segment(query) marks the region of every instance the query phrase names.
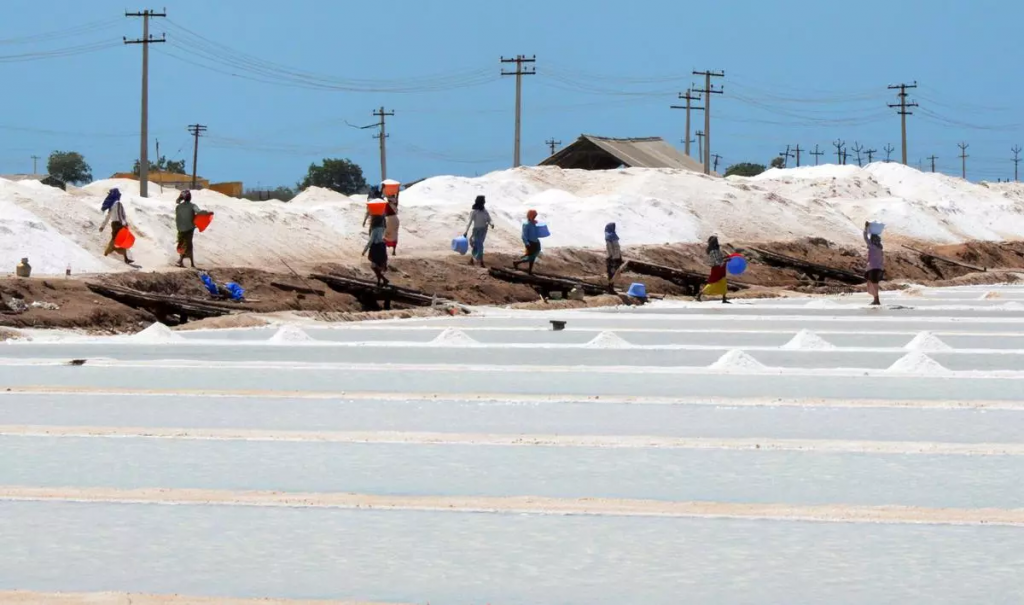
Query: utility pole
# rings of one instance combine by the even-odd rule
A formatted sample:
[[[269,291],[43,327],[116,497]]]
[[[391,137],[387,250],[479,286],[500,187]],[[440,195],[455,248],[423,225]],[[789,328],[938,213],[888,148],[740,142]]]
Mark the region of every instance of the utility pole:
[[[936,166],[935,162],[938,157],[933,154],[926,159],[929,159],[931,164],[931,172],[934,173],[936,172]]]
[[[833,144],[836,149],[837,163],[843,166],[844,162],[844,150],[845,142],[837,139]]]
[[[852,149],[856,155],[858,166],[862,167],[861,153],[863,150],[863,146],[859,142],[855,142],[855,143]]]
[[[33,170],[32,175],[38,174],[37,169],[37,161],[42,158],[39,157],[41,156],[32,155],[31,158],[33,162]]]
[[[500,63],[515,63],[516,67],[515,71],[508,71],[502,70],[501,76],[515,76],[516,80],[515,130],[514,153],[513,168],[521,166],[520,142],[521,136],[522,77],[526,75],[536,75],[536,68],[524,68],[524,64],[537,62],[535,56],[528,58],[523,55],[518,55],[514,58],[508,59],[501,57]]]
[[[140,170],[139,181],[141,197],[148,197],[148,170],[149,166],[148,153],[148,74],[149,44],[166,42],[166,33],[158,39],[149,34],[149,19],[155,17],[166,18],[166,12],[159,13],[148,9],[140,12],[130,13],[126,12],[125,17],[141,17],[143,21],[143,35],[141,39],[130,40],[123,38],[125,44],[141,44],[142,46],[141,114],[140,145]]]
[[[883,150],[886,154],[885,163],[890,163],[891,159],[891,153],[895,150],[893,146],[887,143]]]
[[[702,158],[704,157],[703,151],[703,147],[704,131],[698,130],[695,134],[698,144],[698,156]]]
[[[795,153],[796,167],[800,168],[801,164],[801,149],[798,143],[795,147]]]
[[[386,147],[386,140],[389,136],[386,132],[386,117],[390,117],[395,115],[394,111],[386,111],[383,106],[378,109],[373,111],[372,115],[379,118],[378,127],[380,131],[373,137],[379,139],[380,162],[381,174],[381,181],[388,179],[387,178]]]
[[[714,161],[713,168],[714,172],[718,173],[718,167],[719,163],[722,158],[722,156],[718,154],[713,154]]]
[[[1021,161],[1019,155],[1022,149],[1019,145],[1015,145],[1011,150],[1013,152],[1014,156],[1013,160],[1014,164],[1014,181],[1017,182],[1018,180],[1018,169],[1020,161]]]
[[[691,102],[701,100],[700,95],[694,96],[691,88],[684,93],[679,93],[678,98],[686,101],[686,105],[682,106],[670,106],[671,109],[685,109],[685,124],[684,153],[690,157],[691,129],[691,111],[696,111],[703,110],[703,107],[693,106]]]
[[[207,131],[207,126],[204,125],[198,124],[189,125],[188,129],[194,138],[194,152],[193,159],[191,189],[197,189],[197,172],[198,150],[198,141],[201,134]]]
[[[873,163],[873,158],[877,151],[876,149],[869,149],[864,151],[864,152],[867,156],[869,164]]]
[[[819,145],[817,143],[813,152],[808,152],[815,157],[815,166],[819,165],[819,160],[820,156],[824,155],[825,153],[820,151],[819,149]]]
[[[546,141],[545,140],[545,144],[549,146],[550,150],[550,155],[554,155],[557,147],[563,143],[561,141],[557,141],[552,138]]]
[[[724,71],[715,72],[711,71],[694,71],[692,75],[700,75],[705,77],[705,85],[704,89],[693,91],[705,95],[704,100],[704,115],[705,119],[704,134],[705,139],[703,152],[704,162],[705,174],[711,174],[711,138],[710,133],[711,95],[716,94],[723,94],[724,90],[720,87],[716,91],[711,83],[711,77],[725,77]]]
[[[785,152],[780,152],[778,156],[784,158],[783,168],[788,168],[788,159],[793,155],[790,151],[790,147],[791,146],[787,145]]]
[[[917,103],[908,103],[906,90],[917,88],[916,80],[914,83],[909,85],[904,83],[887,86],[891,90],[900,90],[897,96],[899,97],[899,103],[895,104],[889,104],[889,108],[898,108],[898,113],[901,117],[902,147],[902,163],[907,166],[907,140],[906,117],[913,114],[907,108],[919,107]]]
[[[964,142],[957,144],[961,151],[960,157],[962,161],[962,178],[966,181],[966,160],[968,156],[966,153],[966,149],[970,146]]]

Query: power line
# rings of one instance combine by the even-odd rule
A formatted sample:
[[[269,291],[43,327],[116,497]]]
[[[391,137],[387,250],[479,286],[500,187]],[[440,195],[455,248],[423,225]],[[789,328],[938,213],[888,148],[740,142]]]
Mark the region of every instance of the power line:
[[[691,132],[691,111],[696,111],[703,110],[703,107],[693,106],[691,102],[701,100],[700,95],[694,96],[692,93],[692,87],[684,93],[679,93],[678,98],[686,101],[685,105],[679,106],[673,105],[669,107],[672,109],[685,109],[685,126],[684,151],[685,155],[690,156]]]
[[[783,157],[783,168],[788,167],[788,159],[794,155],[790,152],[790,147],[788,144],[785,151],[779,153],[779,157]]]
[[[909,85],[904,83],[887,86],[891,90],[901,90],[897,95],[899,98],[899,103],[895,104],[887,104],[891,108],[899,108],[898,113],[901,117],[902,147],[902,164],[907,165],[907,140],[906,117],[913,114],[907,108],[919,107],[917,103],[908,103],[906,90],[917,88],[916,80],[914,83]]]
[[[544,142],[550,149],[550,155],[554,155],[557,147],[563,143],[561,141],[557,141],[553,138],[552,138]]]
[[[895,149],[892,145],[887,143],[883,150],[886,154],[885,164],[891,162],[891,154]]]
[[[41,156],[34,155],[30,156],[33,162],[33,170],[32,175],[38,174],[37,167],[37,161],[42,158],[39,157]]]
[[[936,172],[936,166],[935,161],[939,158],[933,154],[926,159],[929,159],[931,164],[931,172],[934,173]]]
[[[503,69],[500,74],[503,76],[515,76],[516,82],[515,121],[514,156],[513,167],[515,168],[521,165],[520,143],[521,139],[521,120],[522,98],[522,77],[528,75],[536,75],[536,71],[535,67],[524,68],[524,64],[532,64],[536,62],[535,55],[529,58],[524,55],[517,55],[515,58],[507,59],[503,57],[499,60],[502,64],[513,63],[516,65],[515,71],[507,71]]]
[[[718,167],[719,163],[722,158],[722,156],[718,154],[713,154],[713,156],[712,156],[714,160],[713,167],[714,172],[718,173]]]
[[[377,125],[379,132],[373,136],[379,140],[380,163],[381,173],[381,181],[387,180],[386,139],[390,136],[386,132],[386,117],[390,117],[395,115],[394,111],[386,111],[382,105],[378,110],[374,110],[372,115],[379,118]]]
[[[845,148],[844,150],[845,142],[838,139],[831,144],[836,148],[837,164],[844,165]]]
[[[875,154],[877,153],[877,149],[866,149],[868,150],[864,150],[864,152],[867,156],[869,164],[873,163],[873,159]]]
[[[856,158],[858,166],[861,167],[863,166],[862,162],[861,153],[863,150],[863,146],[859,142],[855,142],[853,147],[850,149],[856,154]]]
[[[819,150],[819,145],[816,143],[814,152],[808,152],[815,157],[815,166],[819,165],[819,160],[820,156],[824,155],[826,153]]]
[[[143,35],[141,39],[130,40],[123,38],[124,44],[138,44],[142,46],[141,116],[140,141],[140,154],[139,158],[140,170],[139,180],[141,197],[148,197],[148,91],[149,53],[149,44],[166,42],[166,33],[159,39],[153,37],[149,32],[149,19],[155,17],[166,17],[166,12],[160,13],[147,9],[143,11],[134,13],[125,13],[125,17],[141,17],[143,21]]]
[[[705,115],[704,135],[705,139],[703,153],[705,174],[711,174],[711,143],[710,128],[711,106],[711,95],[716,94],[724,94],[724,90],[720,87],[717,91],[711,84],[711,78],[714,77],[724,78],[724,71],[716,72],[708,70],[706,71],[698,71],[694,70],[693,75],[705,76],[705,85],[703,89],[694,90],[694,92],[705,95],[704,100],[705,105],[704,109]]]
[[[207,126],[196,123],[187,127],[189,131],[194,137],[194,150],[192,170],[192,174],[191,189],[197,189],[197,174],[198,152],[198,147],[199,137],[207,130]]]

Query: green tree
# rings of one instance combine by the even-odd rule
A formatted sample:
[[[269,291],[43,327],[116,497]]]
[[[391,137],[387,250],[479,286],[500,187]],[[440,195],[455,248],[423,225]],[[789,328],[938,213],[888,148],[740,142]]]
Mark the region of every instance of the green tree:
[[[771,164],[770,162],[770,167],[776,169],[784,169],[786,165],[785,159],[780,156],[772,159]]]
[[[91,172],[91,168],[80,153],[74,152],[55,151],[49,156],[47,167],[48,174],[64,182],[79,185],[91,182],[93,178]]]
[[[165,172],[176,174],[186,174],[185,167],[185,160],[169,161],[165,156],[161,156],[157,162],[150,162],[149,170]],[[133,173],[136,177],[140,175],[140,162],[136,160],[133,167]]]
[[[736,176],[750,177],[758,175],[765,172],[766,168],[764,165],[752,163],[739,163],[728,167],[725,173],[726,177],[735,175]]]
[[[299,184],[299,189],[305,189],[311,186],[327,188],[345,195],[353,195],[365,189],[367,185],[361,167],[347,159],[324,159],[321,165],[311,164],[307,174]]]

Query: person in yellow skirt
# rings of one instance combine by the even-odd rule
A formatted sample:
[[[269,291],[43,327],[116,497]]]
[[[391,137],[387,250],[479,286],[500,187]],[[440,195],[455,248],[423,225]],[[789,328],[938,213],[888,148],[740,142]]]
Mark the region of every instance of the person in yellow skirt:
[[[706,250],[707,261],[711,269],[707,283],[697,295],[696,300],[701,302],[703,295],[714,296],[721,296],[722,303],[729,304],[730,302],[727,298],[727,273],[726,269],[727,259],[721,250],[717,236],[713,235],[708,239]]]

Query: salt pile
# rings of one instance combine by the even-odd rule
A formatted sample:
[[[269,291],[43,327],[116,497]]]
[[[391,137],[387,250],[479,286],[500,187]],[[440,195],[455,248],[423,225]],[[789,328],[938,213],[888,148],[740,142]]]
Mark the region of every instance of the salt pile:
[[[799,332],[787,343],[780,348],[790,350],[826,350],[835,349],[836,347],[808,329],[804,329]]]
[[[887,373],[921,375],[931,375],[935,376],[951,374],[949,370],[925,354],[920,352],[915,351],[906,355],[898,360],[886,370]]]
[[[766,367],[755,359],[741,350],[735,349],[727,352],[718,360],[710,366],[710,369],[728,371],[755,371],[767,369]]]
[[[289,324],[281,326],[274,335],[270,337],[269,342],[278,344],[287,343],[309,342],[315,340],[299,327]]]
[[[823,298],[810,301],[804,305],[805,308],[812,309],[835,309],[842,308],[843,305],[832,300]]]
[[[145,329],[128,337],[134,342],[156,344],[179,342],[184,340],[182,336],[172,331],[164,324],[158,322],[152,324]]]
[[[612,349],[620,349],[633,347],[633,345],[620,337],[614,331],[603,331],[585,345],[587,348]]]
[[[932,333],[927,331],[922,331],[915,336],[908,344],[904,346],[904,349],[914,351],[926,351],[937,352],[954,350],[948,345]]]
[[[480,344],[460,330],[453,328],[446,328],[443,332],[436,337],[430,344],[437,346],[467,346]]]
[[[1004,310],[1010,310],[1015,311],[1024,310],[1024,304],[1019,302],[1013,301],[998,305],[998,308]]]

